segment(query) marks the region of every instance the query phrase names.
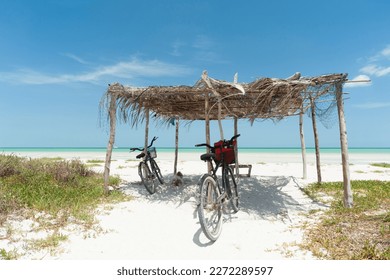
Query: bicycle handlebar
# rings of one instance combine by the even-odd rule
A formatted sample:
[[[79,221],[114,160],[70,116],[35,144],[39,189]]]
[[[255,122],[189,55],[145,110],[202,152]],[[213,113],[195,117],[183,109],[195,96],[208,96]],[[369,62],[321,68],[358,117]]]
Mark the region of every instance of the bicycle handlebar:
[[[142,151],[140,152],[144,151],[144,148],[130,148],[130,152],[137,151],[135,150],[140,151]],[[154,141],[158,139],[158,137],[154,136],[149,146],[146,147],[149,148],[153,145]]]
[[[195,147],[198,147],[205,146],[211,149],[212,148],[214,148],[206,143],[202,143],[204,144],[196,144]]]
[[[240,136],[240,134],[236,134],[238,135],[234,135],[230,140],[223,140],[224,144],[228,145],[232,143],[234,140]],[[211,149],[213,149],[215,148],[206,143],[201,143],[203,144],[196,144],[195,147],[205,146]]]
[[[240,136],[240,134],[236,134],[238,135],[234,135],[229,141],[229,142],[233,142],[233,140],[234,140]]]
[[[158,139],[158,137],[154,136],[150,144],[147,148],[149,148],[153,145],[154,141]]]

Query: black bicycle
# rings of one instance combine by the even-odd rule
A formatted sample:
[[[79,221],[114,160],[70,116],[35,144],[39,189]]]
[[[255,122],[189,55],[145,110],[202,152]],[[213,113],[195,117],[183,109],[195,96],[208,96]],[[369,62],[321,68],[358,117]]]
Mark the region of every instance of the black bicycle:
[[[236,138],[240,136],[239,134],[234,136],[229,140],[224,140],[214,143],[214,147],[207,144],[201,144],[195,145],[196,147],[205,146],[210,149],[210,153],[203,154],[200,156],[201,160],[210,162],[212,169],[211,174],[207,173],[202,176],[199,182],[199,187],[200,197],[197,209],[202,230],[208,239],[213,242],[217,240],[222,230],[222,215],[226,204],[229,202],[234,213],[238,212],[239,208],[239,200],[237,186],[233,172],[229,164],[235,163],[235,155],[234,148],[236,144]],[[217,172],[220,167],[222,168],[222,179],[220,184],[217,176]],[[214,161],[215,167],[212,162]]]
[[[138,166],[138,172],[145,187],[150,194],[154,194],[158,185],[158,181],[159,182],[164,185],[164,181],[159,167],[154,159],[157,157],[157,153],[155,147],[152,147],[155,140],[159,139],[155,136],[146,150],[146,155],[144,148],[130,148],[130,153],[137,150],[143,152],[135,157],[138,159],[142,159]]]

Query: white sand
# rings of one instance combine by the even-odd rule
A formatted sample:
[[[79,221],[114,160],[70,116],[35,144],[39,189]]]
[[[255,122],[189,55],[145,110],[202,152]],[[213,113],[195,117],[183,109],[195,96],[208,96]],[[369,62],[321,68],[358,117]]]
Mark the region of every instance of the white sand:
[[[251,178],[242,178],[239,183],[241,209],[237,214],[225,215],[222,233],[216,243],[212,243],[202,234],[196,211],[196,183],[206,169],[205,163],[199,160],[199,153],[182,153],[179,158],[179,169],[184,175],[184,187],[173,187],[168,184],[163,186],[153,195],[149,195],[141,183],[137,171],[138,161],[135,160],[135,154],[122,153],[113,153],[112,174],[117,174],[124,180],[121,189],[135,197],[131,201],[117,204],[108,209],[102,209],[97,217],[104,233],[92,234],[87,238],[85,233],[75,230],[63,230],[70,237],[60,247],[62,252],[54,255],[43,252],[27,254],[21,258],[28,259],[127,259],[309,259],[313,258],[310,253],[301,251],[296,245],[301,242],[303,233],[299,225],[309,220],[306,215],[310,209],[326,208],[326,206],[317,204],[304,195],[300,188],[306,184],[317,180],[313,155],[308,156],[308,180],[302,180],[302,166],[299,155],[289,154],[240,154],[240,163],[253,165]],[[367,163],[389,161],[386,155],[359,154],[350,156],[351,179],[371,179],[390,180],[390,169],[372,167]],[[324,181],[342,180],[342,173],[339,155],[326,155],[322,156],[322,177]],[[157,160],[167,183],[172,178],[173,164],[173,153],[159,153]],[[68,153],[59,154],[28,154],[27,156],[40,157],[49,156],[86,159],[104,159],[105,154],[87,153],[78,154]],[[0,238],[0,248],[13,248],[9,240]],[[20,237],[27,237],[28,229],[20,229],[26,233]],[[102,166],[95,169],[102,172]],[[22,250],[21,246],[13,247]]]

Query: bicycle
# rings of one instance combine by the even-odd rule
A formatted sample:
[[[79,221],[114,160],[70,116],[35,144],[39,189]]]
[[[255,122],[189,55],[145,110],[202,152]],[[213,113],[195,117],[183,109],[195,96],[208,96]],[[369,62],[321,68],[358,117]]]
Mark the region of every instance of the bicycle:
[[[196,147],[205,146],[210,149],[210,153],[202,154],[199,159],[210,163],[212,167],[211,174],[207,173],[202,176],[198,184],[199,186],[200,197],[197,209],[198,215],[202,230],[208,239],[213,242],[217,240],[221,233],[222,227],[222,213],[225,206],[229,201],[234,213],[237,213],[239,209],[239,200],[237,186],[233,172],[229,165],[235,162],[234,146],[236,145],[236,139],[241,135],[239,134],[234,136],[229,140],[224,140],[214,143],[214,147],[207,144],[197,144]],[[220,167],[222,168],[222,184],[220,184],[217,176],[217,172]],[[213,165],[213,160],[215,164],[215,168]]]
[[[145,155],[145,148],[130,148],[130,153],[137,150],[143,152],[135,157],[138,159],[142,159],[138,166],[138,172],[141,179],[145,187],[150,194],[154,194],[156,190],[158,184],[157,179],[161,184],[165,184],[159,167],[154,159],[157,157],[157,153],[155,147],[152,147],[154,142],[159,137],[154,137],[151,142],[149,146],[147,146]]]

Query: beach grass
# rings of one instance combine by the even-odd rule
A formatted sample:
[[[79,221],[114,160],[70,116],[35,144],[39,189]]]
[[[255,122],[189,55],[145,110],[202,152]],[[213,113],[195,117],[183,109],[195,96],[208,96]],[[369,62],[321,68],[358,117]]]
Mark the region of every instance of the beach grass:
[[[14,250],[8,251],[2,248],[0,250],[0,260],[14,260],[18,258],[18,253]]]
[[[11,215],[20,214],[27,220],[36,217],[38,212],[46,215],[38,215],[42,218],[35,218],[46,230],[49,226],[54,231],[72,221],[90,228],[94,221],[95,209],[102,204],[129,200],[128,196],[119,191],[111,191],[108,195],[104,191],[102,174],[93,171],[79,160],[63,160],[31,159],[19,157],[12,155],[0,155],[0,228]],[[44,247],[48,244],[59,244],[54,239],[63,240],[63,237],[51,236],[32,247]],[[110,186],[118,186],[120,182],[120,177],[110,177]],[[2,249],[0,258],[10,258],[10,254]],[[43,216],[50,220],[47,224],[42,220]]]
[[[383,162],[381,163],[372,163],[369,165],[376,167],[390,168],[390,163],[387,163]]]
[[[325,203],[329,203],[329,196],[331,199],[330,208],[321,217],[319,222],[313,225],[307,227],[303,247],[313,252],[316,257],[323,259],[339,259],[354,260],[359,259],[390,260],[390,181],[382,181],[370,180],[368,181],[352,181],[352,185],[354,204],[353,208],[345,208],[342,201],[343,195],[343,184],[339,182],[322,183],[320,184],[314,183],[305,188],[306,193],[317,200]]]
[[[84,164],[77,160],[48,161],[45,159],[32,159],[22,158],[12,155],[0,155],[0,196],[1,202],[0,215],[12,212],[21,208],[32,209],[38,211],[43,211],[54,216],[60,212],[67,212],[75,217],[82,216],[86,209],[96,207],[99,203],[107,201],[121,199],[122,192],[111,192],[107,197],[104,193],[103,184],[103,176],[91,170]],[[110,177],[110,185],[118,185],[120,181],[119,177]]]
[[[104,163],[106,161],[103,160],[93,159],[91,160],[87,160],[87,163],[96,164]]]

